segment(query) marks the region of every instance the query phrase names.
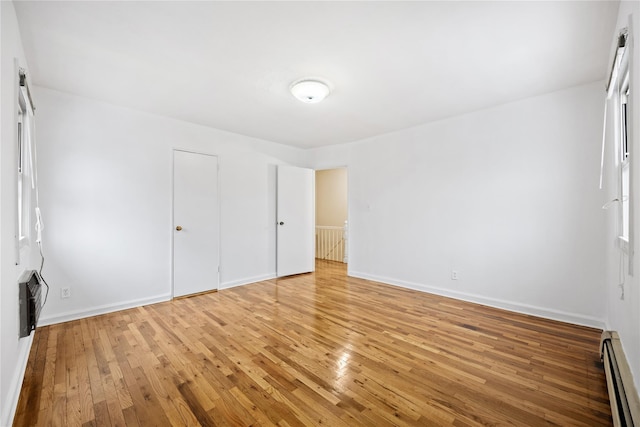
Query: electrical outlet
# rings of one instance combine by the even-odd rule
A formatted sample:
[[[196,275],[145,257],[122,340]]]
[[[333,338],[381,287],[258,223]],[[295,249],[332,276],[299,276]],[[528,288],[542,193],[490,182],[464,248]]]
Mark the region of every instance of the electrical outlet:
[[[454,270],[452,270],[451,273],[451,280],[458,280],[458,271]]]
[[[61,299],[63,299],[70,298],[71,294],[70,289],[69,287],[65,287],[60,289],[60,295]]]

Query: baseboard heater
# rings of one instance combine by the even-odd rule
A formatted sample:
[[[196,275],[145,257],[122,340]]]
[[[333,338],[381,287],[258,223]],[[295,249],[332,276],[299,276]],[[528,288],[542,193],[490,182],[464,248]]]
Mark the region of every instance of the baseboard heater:
[[[600,349],[606,375],[606,379],[614,426],[631,427],[640,427],[640,399],[634,384],[633,378],[617,332],[613,331],[604,331],[601,338]]]
[[[36,270],[27,270],[21,276],[19,280],[19,289],[20,337],[27,337],[36,328],[42,307],[42,286],[39,274]]]

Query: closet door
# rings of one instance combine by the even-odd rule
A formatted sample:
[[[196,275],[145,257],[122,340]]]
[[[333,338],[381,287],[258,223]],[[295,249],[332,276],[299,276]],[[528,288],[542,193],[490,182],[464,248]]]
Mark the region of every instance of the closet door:
[[[218,179],[218,161],[217,156],[174,150],[173,191],[173,296],[176,297],[218,289],[219,279],[219,239],[220,235],[219,220]]]

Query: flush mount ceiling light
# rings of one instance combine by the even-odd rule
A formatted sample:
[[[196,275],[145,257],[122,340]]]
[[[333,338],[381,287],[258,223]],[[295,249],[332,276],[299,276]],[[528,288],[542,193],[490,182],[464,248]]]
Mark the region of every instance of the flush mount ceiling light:
[[[317,103],[321,101],[329,95],[330,89],[328,85],[320,80],[312,79],[302,79],[293,83],[290,88],[291,93],[299,100],[305,103]]]

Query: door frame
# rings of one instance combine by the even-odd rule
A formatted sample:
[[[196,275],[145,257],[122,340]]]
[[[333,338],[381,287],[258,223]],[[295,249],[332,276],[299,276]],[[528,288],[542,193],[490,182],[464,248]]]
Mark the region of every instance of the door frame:
[[[217,158],[216,185],[216,192],[218,196],[217,204],[218,216],[217,232],[219,237],[217,242],[218,250],[218,271],[216,272],[218,285],[216,290],[220,289],[221,282],[220,280],[221,276],[220,272],[221,268],[221,233],[222,229],[221,224],[221,205],[220,164],[221,159],[220,155],[207,152],[181,148],[173,147],[171,150],[171,181],[170,228],[170,275],[171,299],[175,299],[174,268],[175,232],[174,234],[175,216],[175,151],[184,152],[193,154],[211,156]]]

